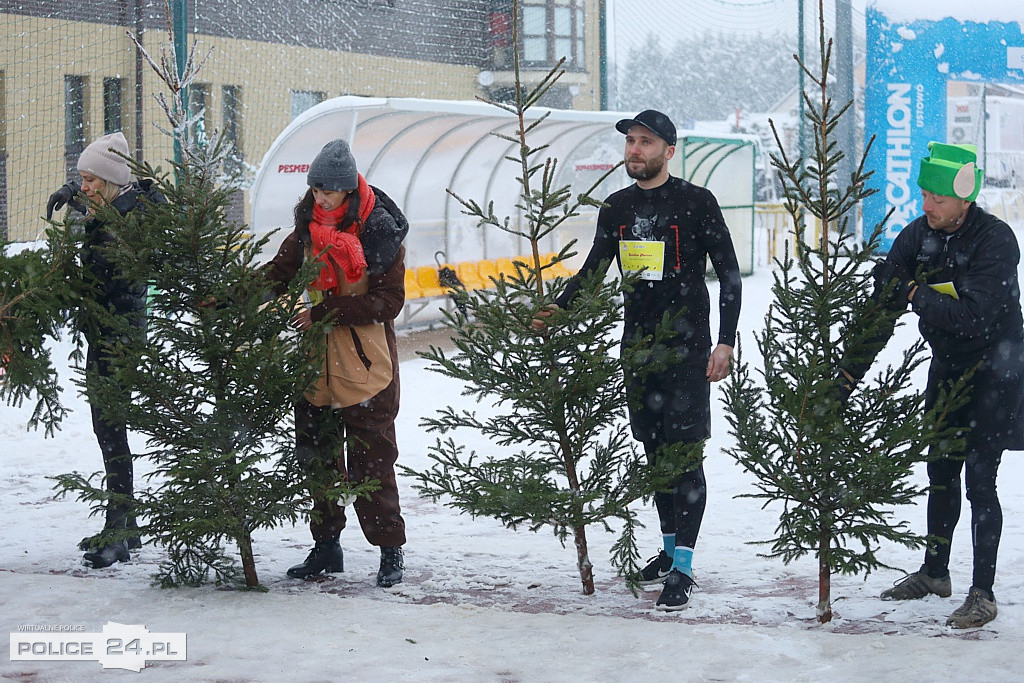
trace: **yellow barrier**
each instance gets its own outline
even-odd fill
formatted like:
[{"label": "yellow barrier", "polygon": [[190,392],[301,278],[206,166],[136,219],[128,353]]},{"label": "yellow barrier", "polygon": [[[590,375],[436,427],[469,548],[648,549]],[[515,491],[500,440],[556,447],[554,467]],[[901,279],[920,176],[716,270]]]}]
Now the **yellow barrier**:
[{"label": "yellow barrier", "polygon": [[490,286],[489,282],[484,280],[480,275],[477,262],[469,261],[465,262],[460,262],[456,267],[456,273],[466,289],[471,290],[481,289]]},{"label": "yellow barrier", "polygon": [[[782,203],[759,202],[755,206],[755,227],[761,234],[764,251],[764,261],[761,265],[770,265],[777,259],[781,260],[786,252],[787,244],[790,256],[795,254],[794,248],[795,240],[793,217]],[[821,225],[820,220],[806,213],[805,222],[805,230],[810,229],[813,233],[806,239],[815,245],[821,238]]]},{"label": "yellow barrier", "polygon": [[495,286],[495,282],[500,276],[497,266],[494,261],[485,259],[477,262],[477,269],[481,279],[484,283],[485,287],[490,288]]},{"label": "yellow barrier", "polygon": [[429,298],[446,294],[440,284],[438,272],[435,266],[424,265],[416,268],[416,281],[422,293],[422,297]]},{"label": "yellow barrier", "polygon": [[[562,260],[547,268],[543,271],[545,279],[553,279],[557,277],[568,278],[575,274],[575,273],[566,267]],[[544,255],[542,262],[545,266],[551,263],[557,256],[557,252],[551,252]]]},{"label": "yellow barrier", "polygon": [[405,299],[408,300],[423,298],[423,293],[418,284],[415,271],[410,269],[406,269],[404,278],[405,288]]},{"label": "yellow barrier", "polygon": [[[513,258],[504,257],[494,260],[468,261],[443,265],[453,268],[467,290],[493,288],[497,279],[516,273],[514,262],[529,263],[530,258],[521,256]],[[406,301],[442,296],[447,293],[447,289],[441,285],[437,267],[430,264],[413,268],[407,268],[405,275],[405,297]],[[543,269],[544,280],[550,280],[559,277],[568,278],[575,274],[561,262]],[[542,266],[548,266],[557,255],[555,251],[541,256]]]}]

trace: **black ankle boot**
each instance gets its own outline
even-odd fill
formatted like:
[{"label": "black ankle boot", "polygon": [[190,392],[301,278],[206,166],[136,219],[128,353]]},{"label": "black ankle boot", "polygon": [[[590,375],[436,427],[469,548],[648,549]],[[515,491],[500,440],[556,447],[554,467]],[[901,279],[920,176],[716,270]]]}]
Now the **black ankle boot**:
[{"label": "black ankle boot", "polygon": [[[103,532],[82,538],[77,547],[83,551],[93,551],[104,545]],[[138,549],[142,547],[141,537],[136,533],[126,538],[126,542],[129,549]],[[137,530],[138,526],[135,517],[128,517],[126,524],[127,530]],[[114,527],[104,525],[104,532]]]},{"label": "black ankle boot", "polygon": [[118,540],[84,554],[83,559],[89,566],[96,569],[108,567],[117,562],[124,562],[130,560],[130,554],[126,540]]},{"label": "black ankle boot", "polygon": [[385,588],[394,586],[402,581],[404,573],[404,555],[402,547],[381,547],[381,555],[380,566],[377,576],[377,585]]},{"label": "black ankle boot", "polygon": [[287,576],[294,578],[307,578],[323,572],[331,573],[343,571],[343,553],[338,539],[323,541],[318,541],[308,555],[305,561],[288,569]]}]

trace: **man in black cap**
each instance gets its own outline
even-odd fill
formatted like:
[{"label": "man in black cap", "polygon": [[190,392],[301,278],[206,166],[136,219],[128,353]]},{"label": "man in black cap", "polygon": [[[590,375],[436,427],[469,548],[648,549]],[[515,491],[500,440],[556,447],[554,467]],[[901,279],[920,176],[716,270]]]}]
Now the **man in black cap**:
[{"label": "man in black cap", "polygon": [[[741,280],[733,244],[718,203],[710,191],[669,174],[667,164],[675,153],[676,131],[672,121],[663,113],[647,109],[633,118],[620,120],[615,128],[625,135],[625,169],[635,183],[609,196],[599,214],[594,243],[579,274],[571,280],[556,304],[560,307],[568,306],[580,288],[580,279],[616,258],[621,271],[640,272],[641,282],[625,295],[623,344],[652,333],[665,312],[676,316],[672,343],[679,361],[642,381],[627,376],[627,380],[642,398],[639,409],[629,411],[633,437],[642,443],[649,460],[655,459],[662,445],[699,443],[710,437],[710,383],[724,379],[730,373],[741,299]],[[665,546],[636,579],[643,585],[665,584],[655,607],[670,611],[686,607],[692,585],[692,558],[705,506],[707,488],[701,463],[678,480],[672,490],[654,494]],[[712,349],[710,329],[710,299],[705,281],[706,263],[709,256],[720,283],[718,344]],[[541,311],[534,325],[542,327],[549,312]]]}]

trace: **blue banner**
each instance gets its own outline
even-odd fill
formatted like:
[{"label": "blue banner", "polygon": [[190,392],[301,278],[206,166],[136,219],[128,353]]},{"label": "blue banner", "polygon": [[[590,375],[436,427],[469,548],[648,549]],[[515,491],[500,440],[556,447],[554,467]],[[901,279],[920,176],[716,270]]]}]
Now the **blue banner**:
[{"label": "blue banner", "polygon": [[894,238],[905,225],[921,214],[920,191],[916,183],[920,158],[926,156],[928,141],[946,141],[946,83],[951,80],[963,81],[1017,83],[1024,82],[1024,64],[1017,64],[1024,37],[1021,23],[980,23],[954,19],[901,21],[891,20],[878,8],[871,6],[866,11],[867,55],[865,94],[865,145],[875,136],[866,163],[866,170],[873,173],[867,184],[880,191],[863,201],[863,227],[867,234],[892,211],[884,231],[881,249],[887,253]]}]

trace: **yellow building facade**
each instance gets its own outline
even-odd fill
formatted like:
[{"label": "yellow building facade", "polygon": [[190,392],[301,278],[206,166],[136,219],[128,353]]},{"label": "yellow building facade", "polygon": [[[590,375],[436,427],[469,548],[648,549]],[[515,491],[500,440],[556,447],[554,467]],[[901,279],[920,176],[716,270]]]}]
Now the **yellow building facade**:
[{"label": "yellow building facade", "polygon": [[[191,108],[204,107],[204,130],[227,131],[250,175],[276,137],[296,114],[320,101],[343,94],[457,100],[506,96],[514,74],[496,55],[508,38],[508,4],[502,0],[444,2],[433,0],[405,3],[409,9],[373,0],[351,3],[361,11],[352,15],[323,16],[330,7],[300,12],[278,0],[206,1],[188,3],[199,15],[189,17],[189,41],[202,65],[192,89]],[[136,49],[128,33],[141,34],[144,47],[156,61],[167,55],[170,40],[162,2],[143,0],[98,2],[86,10],[68,3],[66,11],[53,11],[55,3],[0,2],[0,234],[13,241],[35,240],[43,234],[46,198],[71,176],[83,145],[112,130],[123,130],[136,157],[167,170],[173,153],[165,116],[155,96],[168,91]],[[600,108],[598,0],[524,0],[534,34],[551,29],[548,51],[571,44],[572,61],[546,105],[583,109]],[[536,81],[551,65],[535,60],[523,70],[525,82]],[[249,222],[249,200],[242,194],[232,217]],[[322,26],[346,27],[325,37]],[[250,27],[230,14],[254,18]],[[287,6],[291,15],[274,20]],[[530,45],[537,57],[537,36]],[[549,23],[542,27],[536,22],[544,16]],[[571,43],[560,34],[570,30]]]}]

